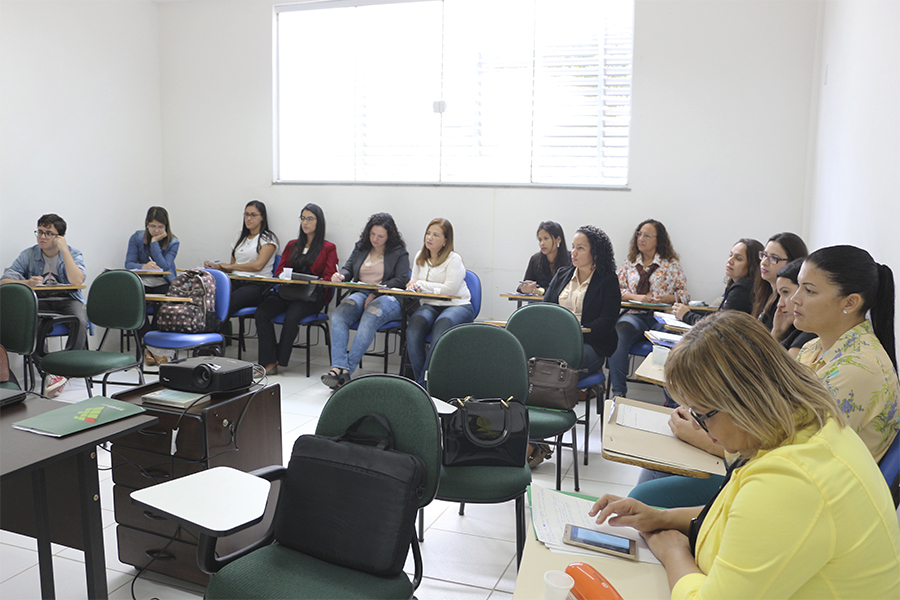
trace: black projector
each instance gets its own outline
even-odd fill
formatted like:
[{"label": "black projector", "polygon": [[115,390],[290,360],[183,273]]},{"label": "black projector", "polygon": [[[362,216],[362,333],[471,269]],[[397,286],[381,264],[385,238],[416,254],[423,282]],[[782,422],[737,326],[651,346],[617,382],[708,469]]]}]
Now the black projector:
[{"label": "black projector", "polygon": [[253,363],[228,358],[204,356],[179,360],[159,365],[159,381],[167,388],[188,392],[201,393],[207,393],[228,392],[247,388],[253,384]]}]

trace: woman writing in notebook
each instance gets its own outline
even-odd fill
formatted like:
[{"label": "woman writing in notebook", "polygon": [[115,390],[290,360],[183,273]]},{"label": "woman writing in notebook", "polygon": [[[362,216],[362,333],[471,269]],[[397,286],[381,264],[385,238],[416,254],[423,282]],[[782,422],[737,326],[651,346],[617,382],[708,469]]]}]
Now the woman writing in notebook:
[{"label": "woman writing in notebook", "polygon": [[799,288],[792,297],[794,324],[799,330],[816,334],[818,338],[806,344],[799,353],[797,360],[811,369],[833,396],[838,405],[871,452],[876,461],[882,458],[893,440],[900,425],[898,406],[900,391],[896,369],[896,350],[894,332],[894,280],[892,270],[886,265],[876,263],[868,252],[853,246],[832,246],[815,251],[804,260],[798,276]]},{"label": "woman writing in notebook", "polygon": [[[331,316],[331,369],[321,376],[322,383],[335,390],[348,381],[381,326],[401,317],[401,305],[396,297],[388,295],[377,295],[373,292],[357,291],[345,297]],[[330,280],[338,282],[347,280],[393,288],[403,288],[409,278],[409,258],[405,243],[391,215],[387,213],[376,213],[369,218],[350,257],[340,271],[333,274]],[[348,350],[350,325],[359,322],[352,344]]]},{"label": "woman writing in notebook", "polygon": [[552,278],[561,267],[571,266],[571,259],[567,249],[564,233],[560,224],[554,221],[545,221],[540,223],[537,234],[540,250],[530,258],[523,280],[517,288],[517,292],[524,294],[534,294],[543,296]]},{"label": "woman writing in notebook", "polygon": [[[180,243],[171,230],[169,218],[166,208],[154,206],[148,210],[145,219],[145,229],[137,231],[130,237],[126,253],[125,269],[148,271],[160,271],[160,275],[142,274],[141,279],[146,293],[159,294],[166,294],[172,281],[174,280],[176,271],[175,259],[179,249]],[[167,351],[145,348],[145,361],[149,366],[168,361]],[[140,339],[149,331],[155,328],[155,311],[151,321],[146,319],[137,332]]]},{"label": "woman writing in notebook", "polygon": [[[687,303],[690,297],[686,289],[686,279],[665,227],[658,221],[649,219],[640,223],[633,234],[627,259],[619,269],[618,276],[622,301],[672,304],[676,302]],[[610,382],[614,396],[623,396],[627,394],[627,373],[630,349],[642,337],[644,332],[651,329],[660,330],[661,326],[656,321],[651,310],[632,310],[619,318],[616,327],[618,342],[615,351],[609,360],[610,368]]]},{"label": "woman writing in notebook", "polygon": [[424,375],[430,356],[430,351],[426,354],[426,337],[431,334],[431,349],[445,330],[455,325],[473,321],[475,315],[471,300],[471,294],[465,280],[466,270],[460,255],[454,251],[452,223],[442,218],[434,218],[426,229],[423,246],[415,258],[410,279],[405,288],[413,291],[457,296],[451,300],[423,298],[420,306],[409,319],[407,331],[407,351],[414,378],[419,384],[424,385]]},{"label": "woman writing in notebook", "polygon": [[[277,236],[269,228],[266,205],[258,200],[251,200],[245,207],[243,214],[243,224],[242,229],[231,251],[231,261],[227,263],[205,261],[204,266],[221,270],[228,273],[269,277],[273,276],[273,267],[278,246]],[[254,282],[233,280],[229,308],[229,317],[242,308],[258,306],[262,300],[264,286]]]},{"label": "woman writing in notebook", "polygon": [[[279,364],[283,367],[287,366],[292,352],[294,340],[299,330],[299,322],[304,318],[318,313],[331,298],[332,290],[323,290],[321,286],[285,283],[279,286],[277,292],[269,294],[259,306],[255,314],[258,332],[259,364],[263,365],[267,374],[275,373]],[[318,205],[309,202],[302,210],[300,216],[300,229],[296,240],[291,240],[287,245],[275,273],[276,278],[289,266],[294,272],[312,275],[319,279],[329,280],[336,271],[338,259],[335,245],[325,239],[326,227],[324,213]],[[280,339],[276,340],[273,319],[285,312]]]},{"label": "woman writing in notebook", "polygon": [[729,451],[743,458],[731,468],[722,489],[706,506],[658,510],[631,498],[604,495],[590,509],[598,524],[636,527],[666,570],[674,598],[900,598],[900,530],[888,487],[868,449],[849,426],[829,393],[810,371],[792,359],[757,320],[739,311],[722,311],[700,321],[672,351],[666,363],[667,387],[674,398],[688,410],[696,426]]},{"label": "woman writing in notebook", "polygon": [[[753,306],[753,301],[761,288],[769,285],[760,278],[759,262],[757,258],[763,247],[759,241],[749,238],[742,238],[733,247],[725,264],[726,287],[718,310],[738,310],[751,314]],[[706,312],[691,312],[689,305],[676,302],[673,307],[673,312],[676,318],[692,325],[710,313]]]}]

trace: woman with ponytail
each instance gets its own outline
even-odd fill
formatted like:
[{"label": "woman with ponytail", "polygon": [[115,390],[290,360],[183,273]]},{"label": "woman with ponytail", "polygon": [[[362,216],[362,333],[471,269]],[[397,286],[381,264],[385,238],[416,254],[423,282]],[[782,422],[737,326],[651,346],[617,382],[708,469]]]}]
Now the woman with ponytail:
[{"label": "woman with ponytail", "polygon": [[898,381],[894,329],[894,278],[890,267],[876,263],[868,252],[853,246],[843,245],[820,249],[808,256],[801,267],[798,279],[799,288],[792,298],[795,328],[817,334],[819,338],[806,344],[800,352],[797,360],[813,369],[868,447],[876,461],[881,459],[895,437],[899,425],[898,403],[900,388]]}]

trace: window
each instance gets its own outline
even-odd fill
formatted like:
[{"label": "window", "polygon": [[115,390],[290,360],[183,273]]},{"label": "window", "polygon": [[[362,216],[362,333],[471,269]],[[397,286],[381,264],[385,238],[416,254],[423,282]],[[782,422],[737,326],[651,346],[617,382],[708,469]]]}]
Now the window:
[{"label": "window", "polygon": [[276,6],[277,30],[275,180],[282,182],[371,182],[615,187],[627,185],[634,0],[428,0],[391,3],[367,3],[338,0]]}]

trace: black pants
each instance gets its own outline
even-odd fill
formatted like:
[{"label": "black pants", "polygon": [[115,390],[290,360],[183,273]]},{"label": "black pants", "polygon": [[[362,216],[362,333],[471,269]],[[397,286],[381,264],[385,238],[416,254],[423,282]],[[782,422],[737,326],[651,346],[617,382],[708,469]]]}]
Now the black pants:
[{"label": "black pants", "polygon": [[[255,314],[258,336],[258,361],[260,365],[266,366],[277,362],[282,366],[287,366],[293,349],[293,344],[299,329],[299,321],[309,316],[320,312],[325,303],[320,299],[305,301],[300,300],[294,301],[285,300],[274,294],[265,298],[257,309]],[[277,342],[272,319],[282,313],[286,313],[282,329],[281,338]]]},{"label": "black pants", "polygon": [[263,292],[267,286],[260,283],[236,281],[232,281],[232,289],[229,304],[229,313],[226,321],[232,317],[235,313],[244,308],[260,306],[263,298]]},{"label": "black pants", "polygon": [[[39,311],[41,312],[75,316],[79,320],[79,325],[68,325],[69,336],[74,338],[74,344],[71,349],[77,350],[86,349],[88,320],[85,305],[78,300],[70,298],[39,298]],[[46,352],[46,347],[38,348],[38,352],[42,353]]]}]

